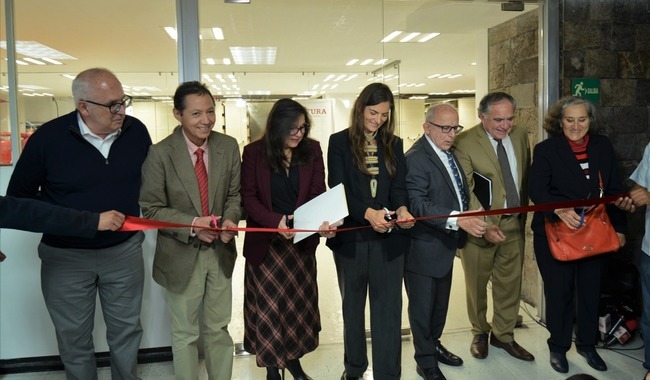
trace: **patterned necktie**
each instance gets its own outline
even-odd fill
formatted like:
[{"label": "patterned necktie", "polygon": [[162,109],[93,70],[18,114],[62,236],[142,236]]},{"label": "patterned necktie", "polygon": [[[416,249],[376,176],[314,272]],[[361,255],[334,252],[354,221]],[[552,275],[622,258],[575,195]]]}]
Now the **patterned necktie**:
[{"label": "patterned necktie", "polygon": [[466,211],[469,207],[468,202],[468,198],[464,190],[463,183],[461,179],[459,171],[452,154],[448,151],[444,151],[447,157],[452,173],[460,194],[462,207],[462,211]]},{"label": "patterned necktie", "polygon": [[512,174],[511,168],[509,163],[507,154],[501,140],[495,139],[497,142],[497,155],[498,159],[501,169],[504,181],[506,196],[507,206],[508,208],[519,207],[520,203],[519,197],[515,183]]},{"label": "patterned necktie", "polygon": [[208,177],[206,168],[204,163],[203,156],[204,151],[199,147],[195,152],[197,159],[194,167],[199,187],[202,210],[203,216],[209,215],[208,185]]}]

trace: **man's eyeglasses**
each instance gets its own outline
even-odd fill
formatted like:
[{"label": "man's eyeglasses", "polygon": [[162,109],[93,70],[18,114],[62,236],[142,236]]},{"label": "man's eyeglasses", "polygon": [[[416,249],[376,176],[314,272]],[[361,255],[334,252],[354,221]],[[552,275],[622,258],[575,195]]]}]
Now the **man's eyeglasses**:
[{"label": "man's eyeglasses", "polygon": [[300,126],[296,128],[291,128],[290,133],[290,135],[294,136],[298,134],[299,132],[303,134],[304,134],[308,132],[310,128],[310,124],[309,123],[305,123]]},{"label": "man's eyeglasses", "polygon": [[441,129],[443,133],[448,133],[452,131],[450,130],[454,130],[455,133],[460,133],[464,128],[464,127],[459,125],[453,126],[446,126],[440,125],[430,122],[427,121],[428,124],[435,126]]},{"label": "man's eyeglasses", "polygon": [[127,108],[131,105],[132,101],[132,96],[125,95],[121,101],[112,103],[107,105],[88,100],[81,99],[81,101],[92,104],[108,108],[111,113],[115,114],[119,113],[122,108]]}]

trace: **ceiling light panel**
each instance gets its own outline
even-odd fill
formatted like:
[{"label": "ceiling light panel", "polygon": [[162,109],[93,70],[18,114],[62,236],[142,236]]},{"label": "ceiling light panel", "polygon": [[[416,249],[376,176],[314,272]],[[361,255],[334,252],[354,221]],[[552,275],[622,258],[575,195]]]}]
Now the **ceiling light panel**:
[{"label": "ceiling light panel", "polygon": [[276,47],[233,47],[229,47],[235,64],[240,65],[260,65],[264,64],[269,65],[275,64],[277,49]]},{"label": "ceiling light panel", "polygon": [[[16,41],[16,53],[29,57],[39,59],[48,58],[56,60],[76,60],[76,58],[35,41]],[[0,41],[0,48],[6,49],[6,41]]]}]

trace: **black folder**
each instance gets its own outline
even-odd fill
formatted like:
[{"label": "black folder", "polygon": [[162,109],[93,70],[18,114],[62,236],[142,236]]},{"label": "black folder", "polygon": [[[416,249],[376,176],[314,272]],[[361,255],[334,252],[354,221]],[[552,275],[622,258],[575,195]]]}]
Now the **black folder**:
[{"label": "black folder", "polygon": [[473,172],[474,188],[473,192],[485,210],[490,210],[492,203],[492,180],[485,176],[475,171]]}]

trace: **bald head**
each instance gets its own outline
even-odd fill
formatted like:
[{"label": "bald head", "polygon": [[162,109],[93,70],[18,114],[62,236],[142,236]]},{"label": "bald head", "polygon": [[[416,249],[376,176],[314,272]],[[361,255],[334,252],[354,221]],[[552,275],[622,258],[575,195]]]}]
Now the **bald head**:
[{"label": "bald head", "polygon": [[72,82],[72,92],[75,104],[78,108],[78,104],[81,99],[93,99],[97,97],[98,93],[114,90],[118,87],[121,92],[122,90],[122,85],[114,74],[110,70],[103,68],[91,68],[79,73]]},{"label": "bald head", "polygon": [[[452,106],[446,103],[443,103],[432,106],[427,110],[425,122],[423,125],[424,132],[437,147],[444,151],[448,151],[453,144],[457,131],[459,132],[463,128],[458,126],[459,120],[459,116],[457,110]],[[447,132],[443,131],[447,128]]]}]

